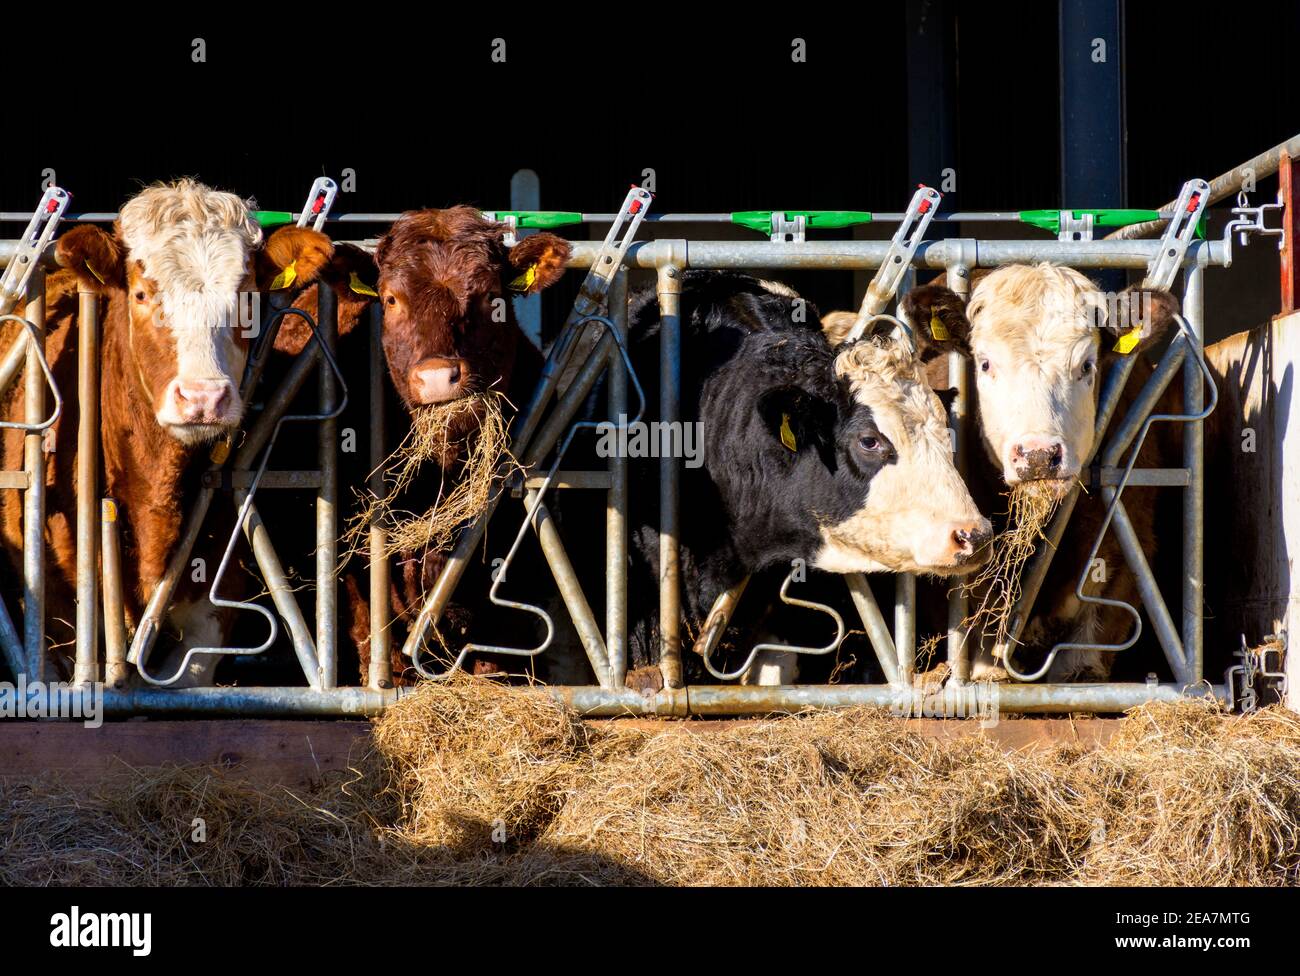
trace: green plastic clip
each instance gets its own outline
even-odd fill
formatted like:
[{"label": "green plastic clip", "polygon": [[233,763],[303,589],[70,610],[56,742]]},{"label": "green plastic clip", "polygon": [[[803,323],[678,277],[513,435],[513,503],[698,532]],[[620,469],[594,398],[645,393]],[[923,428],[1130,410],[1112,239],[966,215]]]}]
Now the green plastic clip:
[{"label": "green plastic clip", "polygon": [[291,212],[257,210],[250,213],[262,228],[277,227],[292,224],[296,220]]},{"label": "green plastic clip", "polygon": [[[870,223],[873,219],[871,212],[843,211],[811,211],[785,210],[786,218],[803,217],[808,228],[841,228]],[[771,233],[773,213],[783,211],[745,211],[731,213],[731,222],[763,234]]]},{"label": "green plastic clip", "polygon": [[[1161,219],[1161,214],[1158,210],[1113,208],[1099,208],[1097,209],[1081,209],[1071,211],[1076,220],[1082,219],[1085,214],[1091,214],[1093,218],[1093,225],[1099,227],[1121,227]],[[1060,210],[1029,210],[1019,212],[1020,220],[1048,231],[1055,235],[1060,233]],[[1205,222],[1203,217],[1197,228],[1198,237],[1205,238]]]},{"label": "green plastic clip", "polygon": [[550,229],[583,223],[583,214],[574,212],[548,211],[490,211],[499,220],[506,217],[515,217],[516,227],[535,229]]}]

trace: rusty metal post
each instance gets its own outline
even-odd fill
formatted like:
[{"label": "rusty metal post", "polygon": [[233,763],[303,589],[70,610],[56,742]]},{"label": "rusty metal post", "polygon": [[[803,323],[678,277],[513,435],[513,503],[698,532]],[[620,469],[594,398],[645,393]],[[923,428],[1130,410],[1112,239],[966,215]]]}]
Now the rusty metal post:
[{"label": "rusty metal post", "polygon": [[[627,513],[628,509],[627,458],[616,450],[608,460],[610,483],[606,496],[606,628],[605,641],[609,665],[610,685],[615,690],[624,688],[627,666],[627,604],[628,556]],[[610,419],[619,427],[626,422],[628,410],[628,376],[619,348],[611,348],[608,360],[607,407]],[[613,278],[608,295],[610,318],[621,337],[626,338],[628,331],[628,294],[626,269],[620,269]]]},{"label": "rusty metal post", "polygon": [[[385,550],[386,534],[382,525],[372,524],[369,530],[370,563],[369,570],[370,659],[367,679],[370,687],[377,690],[392,687],[390,651],[390,564]],[[369,364],[370,400],[369,490],[377,498],[385,497],[386,489],[382,466],[387,455],[385,411],[386,369],[382,341],[383,310],[379,301],[370,306],[370,339]]]},{"label": "rusty metal post", "polygon": [[[317,543],[316,554],[316,651],[322,689],[331,689],[337,686],[337,515],[339,438],[337,419],[320,420],[318,445],[321,480],[316,502]],[[337,346],[337,297],[332,288],[323,285],[317,289],[319,317],[318,329],[320,341],[333,353]],[[319,407],[322,414],[335,411],[339,394],[336,378],[322,355],[319,376]]]},{"label": "rusty metal post", "polygon": [[1279,197],[1285,206],[1282,212],[1282,245],[1280,261],[1281,315],[1286,315],[1297,309],[1297,300],[1300,295],[1300,248],[1297,244],[1296,234],[1300,227],[1300,216],[1295,212],[1300,203],[1300,173],[1296,172],[1295,158],[1284,149],[1279,156]]},{"label": "rusty metal post", "polygon": [[[24,468],[29,482],[23,493],[24,644],[28,682],[43,681],[45,677],[45,551],[44,538],[46,502],[44,432],[36,430],[25,433],[24,441]],[[25,371],[25,422],[38,425],[44,418],[46,402],[44,376],[39,363],[39,350],[35,341],[28,341]],[[31,273],[25,317],[33,324],[42,344],[44,340],[45,310],[45,271],[39,267]]]},{"label": "rusty metal post", "polygon": [[98,623],[98,582],[97,578],[99,530],[98,458],[100,446],[99,415],[99,383],[100,337],[97,293],[83,287],[78,290],[78,377],[79,423],[77,435],[76,492],[76,615],[74,684],[89,684],[97,679]]},{"label": "rusty metal post", "polygon": [[[660,513],[659,536],[660,573],[659,587],[660,667],[665,687],[674,689],[683,687],[681,656],[681,619],[679,541],[680,530],[679,491],[680,466],[678,458],[670,456],[672,452],[661,452],[660,465]],[[660,311],[660,401],[659,420],[671,431],[680,421],[681,329],[680,314],[681,270],[677,265],[669,264],[658,268],[656,288]]]},{"label": "rusty metal post", "polygon": [[126,626],[121,571],[120,538],[118,530],[117,507],[114,499],[104,498],[101,502],[101,569],[105,639],[105,682],[110,688],[125,688],[128,675]]}]

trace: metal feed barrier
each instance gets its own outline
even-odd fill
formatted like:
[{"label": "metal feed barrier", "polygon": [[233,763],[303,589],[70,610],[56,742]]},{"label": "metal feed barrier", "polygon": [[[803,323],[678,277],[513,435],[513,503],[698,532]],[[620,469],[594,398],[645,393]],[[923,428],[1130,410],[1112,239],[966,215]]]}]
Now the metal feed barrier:
[{"label": "metal feed barrier", "polygon": [[[576,428],[574,418],[602,374],[608,373],[606,408],[613,419],[629,415],[629,391],[641,392],[626,355],[628,271],[654,271],[661,321],[660,422],[680,420],[680,276],[685,269],[876,271],[896,265],[900,241],[806,241],[805,228],[893,220],[906,225],[907,213],[823,217],[824,212],[646,216],[650,196],[634,189],[617,215],[510,213],[515,226],[610,223],[605,242],[574,242],[569,267],[588,273],[578,300],[551,349],[537,391],[512,428],[512,446],[526,472],[496,489],[490,510],[512,491],[523,498],[526,513],[511,553],[532,525],[599,685],[537,689],[588,715],[736,715],[864,704],[918,711],[931,694],[912,687],[916,649],[915,581],[904,575],[896,589],[893,634],[863,577],[845,579],[887,682],[879,685],[786,686],[686,685],[682,678],[678,458],[660,458],[660,665],[665,688],[649,695],[627,689],[627,466],[625,457],[609,457],[605,471],[570,471],[559,468]],[[50,687],[49,707],[66,707],[99,677],[96,600],[101,584],[105,610],[104,709],[107,714],[358,715],[377,713],[408,690],[390,687],[388,571],[382,528],[370,529],[371,661],[367,687],[338,687],[336,657],[337,435],[334,422],[344,397],[331,352],[337,335],[336,306],[323,288],[314,337],[233,451],[216,451],[178,549],[127,651],[111,504],[102,515],[94,489],[78,492],[78,631],[74,688]],[[1183,321],[1178,335],[1130,409],[1099,442],[1095,465],[1108,512],[1175,680],[1169,682],[1072,684],[1012,683],[998,686],[999,706],[1011,712],[1115,712],[1145,702],[1208,693],[1227,702],[1231,688],[1202,680],[1203,418],[1208,412],[1202,348],[1204,270],[1231,265],[1233,233],[1266,232],[1263,207],[1239,207],[1222,240],[1195,240],[1191,232],[1212,196],[1205,184],[1189,185],[1181,206],[1124,218],[1173,220],[1163,240],[1089,240],[1080,210],[1058,215],[1070,238],[1049,241],[907,239],[904,267],[947,272],[950,287],[964,295],[974,269],[1041,260],[1084,269],[1144,269],[1151,285],[1167,287],[1180,271],[1184,278]],[[173,688],[158,680],[127,681],[141,667],[216,490],[232,488],[245,533],[303,671],[308,687]],[[253,500],[256,489],[313,487],[317,493],[317,617],[313,631],[302,614]],[[1121,498],[1126,483],[1183,488],[1184,538],[1181,622],[1175,624],[1132,532]],[[598,625],[544,502],[548,490],[606,491],[606,621]],[[0,487],[24,490],[28,527],[24,604],[41,608],[44,588],[41,536],[44,464],[39,427],[45,420],[44,360],[35,341],[27,345],[27,469],[14,475],[0,472]],[[319,368],[319,471],[266,471],[274,435],[298,392]],[[1152,470],[1132,467],[1154,404],[1181,368],[1186,412],[1182,467]],[[94,295],[82,294],[79,319],[81,420],[78,486],[96,485],[98,363]],[[438,678],[421,664],[422,637],[438,621],[481,538],[487,514],[466,529],[421,610],[404,648],[423,675]],[[768,227],[767,241],[632,240],[640,221],[708,223]],[[44,665],[43,613],[24,615],[22,643],[5,609],[0,615],[0,642],[11,670],[40,676]],[[374,468],[383,460],[385,371],[377,305],[370,320],[370,459]],[[970,686],[964,599],[950,599],[947,651],[954,677],[941,695],[956,702]],[[969,365],[955,356],[957,394],[952,409],[959,465],[971,447]],[[43,327],[44,271],[55,265],[48,241],[25,288],[26,320],[35,336]],[[1105,432],[1135,358],[1122,356],[1101,387],[1098,429]],[[1051,557],[1049,547],[1027,569],[1013,638],[1023,624]],[[739,598],[742,587],[720,599],[696,649],[707,655]],[[259,378],[284,309],[269,316],[243,387],[251,392]],[[321,216],[315,187],[304,212],[273,217],[275,223]],[[1021,214],[964,214],[935,219],[1024,220]],[[1049,528],[1049,538],[1060,539],[1073,495]],[[21,244],[1,242],[0,263],[21,255]],[[485,648],[529,656],[545,652],[550,639],[533,649]],[[863,319],[884,311],[869,292]],[[362,214],[328,219],[372,221],[393,215]],[[541,609],[495,598],[495,603],[528,611]],[[201,653],[245,653],[252,649],[209,648]],[[103,573],[94,573],[101,532]],[[559,447],[544,475],[536,468]],[[21,360],[0,381],[11,381],[22,366]]]}]

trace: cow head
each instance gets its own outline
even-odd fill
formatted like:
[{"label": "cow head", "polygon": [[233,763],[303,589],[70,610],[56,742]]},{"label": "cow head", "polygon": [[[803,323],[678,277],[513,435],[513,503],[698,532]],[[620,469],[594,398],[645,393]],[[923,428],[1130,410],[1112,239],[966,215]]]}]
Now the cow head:
[{"label": "cow head", "polygon": [[981,432],[986,447],[1008,486],[1030,481],[1052,482],[1061,493],[1073,484],[1094,447],[1099,378],[1108,357],[1134,354],[1158,340],[1167,330],[1178,307],[1175,299],[1165,292],[1134,288],[1110,297],[1076,270],[1043,263],[1037,266],[1015,265],[996,269],[977,283],[965,313],[957,296],[939,285],[916,289],[904,298],[903,307],[910,321],[919,325],[938,319],[949,334],[965,340],[974,363]]},{"label": "cow head", "polygon": [[[986,560],[990,525],[980,514],[954,466],[943,405],[923,379],[921,357],[904,342],[886,337],[866,338],[842,347],[837,354],[820,335],[809,330],[784,328],[748,335],[740,351],[707,381],[701,402],[706,465],[728,511],[733,540],[748,570],[760,569],[796,555],[829,572],[910,572],[948,576],[970,571]],[[773,293],[744,295],[730,302],[738,319],[744,322],[790,317],[790,298]]]},{"label": "cow head", "polygon": [[403,214],[376,246],[379,298],[383,306],[383,343],[392,381],[409,409],[452,401],[496,387],[512,371],[519,335],[510,305],[510,294],[534,294],[557,280],[563,273],[570,249],[567,241],[552,234],[538,233],[507,249],[503,242],[505,225],[487,221],[473,208],[461,206],[443,210],[414,211]]},{"label": "cow head", "polygon": [[[238,389],[247,356],[247,335],[239,317],[239,294],[259,288],[253,269],[262,234],[245,201],[230,193],[215,191],[190,179],[148,188],[123,205],[113,235],[93,226],[76,227],[58,240],[59,261],[76,272],[84,285],[109,296],[106,330],[122,327],[126,350],[124,383],[148,399],[159,425],[182,444],[195,445],[220,437],[238,425],[244,408]],[[290,261],[302,256],[300,271],[308,274],[313,252],[328,257],[329,242],[321,235],[306,231],[312,237],[282,250]]]},{"label": "cow head", "polygon": [[978,510],[952,460],[953,443],[942,401],[925,381],[923,357],[940,344],[917,337],[915,350],[903,337],[866,338],[841,347],[835,358],[834,371],[847,390],[849,403],[840,437],[847,468],[866,482],[865,501],[838,522],[822,522],[824,546],[816,561],[820,567],[844,572],[856,568],[944,575],[966,574],[986,561],[991,525]]}]

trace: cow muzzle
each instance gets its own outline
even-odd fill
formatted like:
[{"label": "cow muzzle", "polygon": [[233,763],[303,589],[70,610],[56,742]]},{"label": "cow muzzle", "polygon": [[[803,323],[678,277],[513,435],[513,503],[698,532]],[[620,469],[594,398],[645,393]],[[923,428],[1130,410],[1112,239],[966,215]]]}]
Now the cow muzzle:
[{"label": "cow muzzle", "polygon": [[1070,474],[1065,445],[1061,439],[1052,437],[1024,437],[1010,447],[1008,462],[1008,474],[1014,474],[1014,482],[1066,479]]},{"label": "cow muzzle", "polygon": [[445,358],[430,358],[419,363],[410,370],[408,378],[413,399],[417,404],[428,405],[441,403],[457,399],[465,393],[469,371],[464,360]]},{"label": "cow muzzle", "polygon": [[194,439],[190,435],[197,431],[215,434],[238,423],[241,411],[239,397],[232,382],[225,378],[191,379],[175,378],[164,389],[161,408],[157,414],[158,421],[182,440]]},{"label": "cow muzzle", "polygon": [[932,529],[924,549],[916,553],[917,562],[935,575],[953,575],[965,573],[977,568],[988,560],[990,553],[989,543],[992,537],[992,526],[987,518],[978,518],[937,523]]}]

